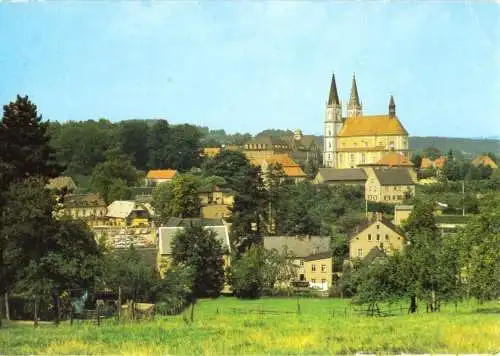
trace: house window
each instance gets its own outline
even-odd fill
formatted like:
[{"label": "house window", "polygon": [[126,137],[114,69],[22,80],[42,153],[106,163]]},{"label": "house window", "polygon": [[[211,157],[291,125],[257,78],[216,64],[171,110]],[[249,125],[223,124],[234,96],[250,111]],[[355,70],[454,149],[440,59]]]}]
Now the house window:
[{"label": "house window", "polygon": [[360,247],[357,251],[357,255],[358,257],[362,257],[363,255],[363,249],[361,248]]},{"label": "house window", "polygon": [[311,279],[311,281],[314,285],[316,283],[316,279]]},{"label": "house window", "polygon": [[326,273],[327,267],[325,264],[322,264],[321,267],[321,271],[322,273]]},{"label": "house window", "polygon": [[371,241],[372,239],[371,234],[368,234],[368,241]]},{"label": "house window", "polygon": [[311,269],[312,272],[315,272],[316,270],[316,265],[314,264],[312,264]]},{"label": "house window", "polygon": [[380,234],[376,234],[378,235],[375,237],[377,237],[377,241],[381,240],[380,239]]},{"label": "house window", "polygon": [[321,279],[321,285],[325,285],[326,283],[326,279]]},{"label": "house window", "polygon": [[385,239],[386,241],[389,240],[389,235],[387,234],[385,234]]},{"label": "house window", "polygon": [[304,266],[304,260],[300,260],[300,266]]},{"label": "house window", "polygon": [[379,229],[380,227],[379,223],[378,225],[377,223],[376,228]]}]

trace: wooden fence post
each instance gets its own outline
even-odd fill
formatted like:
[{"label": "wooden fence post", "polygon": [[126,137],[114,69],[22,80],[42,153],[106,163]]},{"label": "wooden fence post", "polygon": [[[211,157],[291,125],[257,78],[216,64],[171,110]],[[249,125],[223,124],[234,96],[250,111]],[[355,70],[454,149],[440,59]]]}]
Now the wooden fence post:
[{"label": "wooden fence post", "polygon": [[196,298],[192,303],[191,308],[191,310],[190,319],[192,323],[194,320],[194,311],[196,300]]},{"label": "wooden fence post", "polygon": [[99,300],[96,304],[96,313],[97,321],[97,325],[100,326],[100,305]]},{"label": "wooden fence post", "polygon": [[118,302],[117,300],[118,308],[118,319],[120,322],[121,316],[121,311],[122,299],[122,295],[121,286],[119,286],[118,289]]},{"label": "wooden fence post", "polygon": [[38,298],[35,294],[34,305],[34,327],[37,327],[38,325]]}]

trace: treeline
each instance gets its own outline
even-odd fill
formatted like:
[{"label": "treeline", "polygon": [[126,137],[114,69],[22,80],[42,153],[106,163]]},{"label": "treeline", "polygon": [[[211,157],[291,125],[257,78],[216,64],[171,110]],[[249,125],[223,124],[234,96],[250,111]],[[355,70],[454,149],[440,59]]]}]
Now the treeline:
[{"label": "treeline", "polygon": [[354,297],[355,302],[373,305],[379,302],[392,301],[409,298],[409,312],[415,312],[418,306],[417,301],[422,301],[428,311],[438,311],[442,302],[459,300],[474,297],[481,301],[491,300],[500,297],[500,254],[497,247],[500,242],[500,195],[491,193],[482,202],[480,213],[472,218],[464,229],[458,233],[443,235],[436,226],[433,213],[435,203],[431,200],[418,200],[404,228],[408,240],[404,249],[389,256],[382,254],[346,265],[341,278],[337,284],[337,294]]}]

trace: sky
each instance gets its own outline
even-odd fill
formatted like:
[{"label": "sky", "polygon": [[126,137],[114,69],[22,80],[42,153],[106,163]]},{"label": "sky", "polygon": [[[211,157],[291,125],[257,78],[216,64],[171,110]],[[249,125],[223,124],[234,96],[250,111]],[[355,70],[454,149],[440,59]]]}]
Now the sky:
[{"label": "sky", "polygon": [[234,132],[256,133],[267,128],[300,129],[305,133],[321,134],[331,76],[335,72],[340,99],[347,104],[354,72],[365,114],[386,114],[390,94],[394,95],[398,116],[412,136],[500,137],[500,3],[491,1],[425,1],[211,1],[189,2],[161,1],[38,1],[0,0],[0,103],[5,104],[15,99],[16,94],[28,95],[46,119],[57,121],[97,119],[103,117],[116,121],[130,119],[163,118],[172,123],[189,123]]}]

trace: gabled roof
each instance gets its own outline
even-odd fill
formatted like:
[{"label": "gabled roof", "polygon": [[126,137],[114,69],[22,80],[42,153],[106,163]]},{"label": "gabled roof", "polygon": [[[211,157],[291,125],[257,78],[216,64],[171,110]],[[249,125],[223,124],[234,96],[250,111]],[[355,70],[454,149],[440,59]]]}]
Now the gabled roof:
[{"label": "gabled roof", "polygon": [[66,196],[64,200],[64,208],[73,208],[96,207],[106,207],[106,204],[103,198],[98,194],[91,193],[93,194],[88,194],[70,195]]},{"label": "gabled roof", "polygon": [[283,154],[279,154],[277,155],[273,155],[269,156],[264,159],[265,160],[267,164],[279,164],[283,166],[284,167],[292,167],[299,166],[289,155]]},{"label": "gabled roof", "polygon": [[113,201],[107,208],[107,217],[116,218],[121,218],[126,219],[131,213],[135,210],[149,211],[138,205],[133,201]]},{"label": "gabled roof", "polygon": [[300,166],[295,166],[293,167],[283,167],[283,170],[286,176],[289,177],[293,178],[296,177],[306,177],[307,175],[305,174]]},{"label": "gabled roof", "polygon": [[375,169],[373,170],[376,177],[380,184],[380,185],[385,186],[410,185],[416,185],[412,178],[407,168],[391,168],[389,169]]},{"label": "gabled roof", "polygon": [[339,169],[337,168],[319,168],[318,172],[317,174],[321,176],[325,182],[350,181],[366,181],[367,176],[364,170],[360,168]]},{"label": "gabled roof", "polygon": [[482,165],[485,166],[489,166],[494,169],[498,168],[497,164],[488,156],[486,155],[483,155],[476,157],[472,162],[473,165],[476,166]]},{"label": "gabled roof", "polygon": [[164,227],[183,227],[192,225],[213,226],[225,226],[225,225],[222,219],[217,219],[195,218],[182,218],[170,217]]},{"label": "gabled roof", "polygon": [[[178,233],[184,229],[184,226],[171,227],[163,226],[158,229],[159,245],[159,255],[171,255],[171,246],[173,241]],[[219,225],[215,226],[205,225],[204,228],[214,231],[216,235],[216,239],[220,241],[223,247],[227,249],[230,253],[231,249],[230,244],[228,227],[224,225],[219,227]]]},{"label": "gabled roof", "polygon": [[374,136],[397,135],[408,135],[408,133],[401,123],[396,117],[392,117],[388,115],[373,115],[371,116],[349,117],[345,119],[343,127],[339,134],[340,137],[365,136]]},{"label": "gabled roof", "polygon": [[147,179],[172,179],[177,173],[177,171],[172,169],[166,169],[162,170],[149,170],[146,176]]},{"label": "gabled roof", "polygon": [[390,221],[384,218],[380,219],[378,219],[366,222],[365,222],[359,226],[357,231],[351,234],[350,238],[351,240],[362,233],[367,229],[374,225],[378,224],[382,224],[386,226],[388,228],[402,237],[406,239],[406,237],[402,231],[394,224]]},{"label": "gabled roof", "polygon": [[384,165],[391,167],[396,166],[402,166],[413,167],[413,163],[406,158],[403,154],[396,152],[389,152],[380,159],[377,163],[377,164]]},{"label": "gabled roof", "polygon": [[293,256],[298,257],[306,257],[311,255],[330,251],[330,236],[266,236],[263,239],[265,249],[270,250],[274,249],[280,252],[280,253],[286,251]]},{"label": "gabled roof", "polygon": [[304,258],[304,261],[312,261],[324,259],[331,258],[332,256],[332,252],[330,251],[320,253],[311,255]]},{"label": "gabled roof", "polygon": [[74,181],[71,177],[67,176],[59,176],[61,177],[57,177],[50,179],[46,187],[51,190],[57,189],[58,190],[65,188],[69,190],[73,190],[76,189],[76,185]]}]

